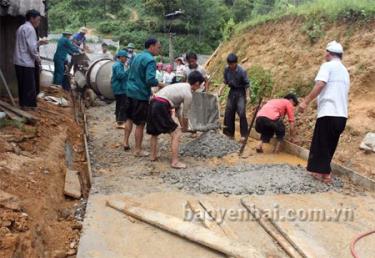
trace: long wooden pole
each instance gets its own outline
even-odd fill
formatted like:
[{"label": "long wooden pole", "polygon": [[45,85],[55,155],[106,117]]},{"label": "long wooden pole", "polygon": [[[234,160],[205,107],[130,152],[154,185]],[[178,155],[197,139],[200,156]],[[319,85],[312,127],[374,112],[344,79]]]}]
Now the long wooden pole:
[{"label": "long wooden pole", "polygon": [[252,120],[248,129],[248,132],[246,136],[245,140],[242,145],[239,153],[240,157],[243,153],[245,148],[249,137],[253,126],[258,112],[260,108],[261,104],[263,100],[263,98],[261,98],[260,97],[259,102],[253,116]]},{"label": "long wooden pole", "polygon": [[16,106],[16,104],[14,100],[13,96],[10,90],[3,74],[2,70],[0,68],[0,76],[3,82],[5,88],[8,94],[10,99],[13,106]]},{"label": "long wooden pole", "polygon": [[176,217],[152,210],[130,205],[127,202],[114,200],[106,202],[108,206],[135,218],[142,221],[190,240],[230,256],[232,257],[245,258],[251,258],[266,257],[255,250],[252,246],[238,242],[219,235],[205,228],[183,220]]}]

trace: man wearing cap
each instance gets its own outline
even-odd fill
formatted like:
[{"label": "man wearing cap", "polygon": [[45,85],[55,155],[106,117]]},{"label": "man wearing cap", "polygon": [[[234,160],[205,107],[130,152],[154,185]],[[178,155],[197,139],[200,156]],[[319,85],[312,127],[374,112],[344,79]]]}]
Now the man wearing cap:
[{"label": "man wearing cap", "polygon": [[331,161],[335,152],[340,136],[345,128],[348,115],[348,97],[350,86],[350,76],[346,68],[342,63],[343,49],[342,45],[336,41],[332,41],[326,46],[325,58],[326,62],[322,65],[315,79],[315,86],[308,96],[306,96],[299,106],[300,111],[304,112],[310,102],[317,98],[318,110],[317,119],[311,144],[308,162],[307,169],[315,178],[329,184],[332,180],[331,175]]},{"label": "man wearing cap", "polygon": [[[74,34],[72,38],[72,41],[75,46],[82,49],[82,50],[88,50],[88,48],[86,44],[86,35],[88,31],[89,30],[85,27],[81,27],[79,32]],[[82,48],[81,47],[82,44]]]},{"label": "man wearing cap", "polygon": [[229,137],[234,138],[235,132],[235,118],[236,112],[239,116],[240,120],[240,125],[241,141],[244,141],[247,135],[248,131],[248,124],[246,116],[246,99],[247,93],[245,92],[249,89],[250,83],[246,71],[238,64],[238,60],[237,56],[233,53],[228,55],[227,60],[228,65],[224,71],[224,83],[230,87],[225,113],[224,120],[224,126],[223,133]]},{"label": "man wearing cap", "polygon": [[37,90],[40,86],[35,84],[37,84],[36,71],[36,65],[40,65],[41,61],[38,51],[38,46],[49,43],[47,40],[38,40],[36,29],[40,24],[41,18],[41,14],[35,10],[29,10],[26,14],[26,22],[17,29],[16,36],[16,41],[14,53],[14,61],[18,86],[19,104],[22,109],[34,109],[37,105]]},{"label": "man wearing cap", "polygon": [[127,50],[128,56],[127,66],[130,66],[136,55],[135,50],[134,52],[135,46],[133,43],[129,43],[127,46]]},{"label": "man wearing cap", "polygon": [[288,116],[290,131],[290,135],[292,142],[294,135],[294,126],[295,122],[294,109],[299,103],[297,98],[295,94],[289,93],[282,99],[273,99],[268,101],[259,111],[257,115],[255,127],[256,131],[261,134],[259,143],[256,149],[257,153],[263,153],[263,143],[269,143],[275,134],[277,139],[278,140],[274,148],[274,153],[278,153],[280,148],[281,143],[285,136],[285,126],[283,120],[286,114]]},{"label": "man wearing cap", "polygon": [[163,87],[156,78],[156,63],[154,56],[159,55],[161,47],[160,43],[157,39],[151,38],[145,42],[145,50],[139,54],[136,55],[128,71],[128,79],[126,87],[126,94],[127,98],[126,105],[126,116],[127,120],[125,124],[125,129],[124,150],[126,151],[130,149],[129,144],[129,137],[132,131],[133,123],[136,125],[135,134],[135,147],[134,152],[135,156],[148,156],[147,152],[142,151],[142,145],[144,128],[147,118],[149,102],[151,95],[151,88],[156,86]]},{"label": "man wearing cap", "polygon": [[78,48],[74,45],[72,43],[70,40],[72,33],[68,32],[63,32],[62,37],[58,40],[57,47],[54,57],[54,73],[53,82],[54,84],[63,86],[65,90],[69,90],[69,87],[64,86],[68,84],[64,81],[65,67],[65,63],[67,62],[67,58],[68,54],[70,55],[79,54],[80,52]]},{"label": "man wearing cap", "polygon": [[112,73],[111,82],[112,90],[116,100],[116,105],[115,114],[116,118],[117,128],[125,128],[124,124],[126,120],[126,114],[125,110],[126,100],[126,89],[127,73],[125,65],[128,57],[127,52],[121,49],[116,56],[117,58],[115,63],[112,67]]}]

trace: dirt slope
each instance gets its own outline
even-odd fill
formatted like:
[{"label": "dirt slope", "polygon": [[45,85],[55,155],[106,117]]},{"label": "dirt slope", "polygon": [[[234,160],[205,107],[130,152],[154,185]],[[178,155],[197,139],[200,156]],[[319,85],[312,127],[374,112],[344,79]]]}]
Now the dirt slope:
[{"label": "dirt slope", "polygon": [[[370,131],[375,132],[375,24],[375,20],[364,25],[342,23],[328,24],[324,25],[324,34],[317,43],[311,44],[308,36],[303,31],[304,21],[300,18],[286,18],[277,22],[269,22],[251,29],[235,37],[228,42],[224,43],[210,63],[208,69],[215,81],[222,82],[222,74],[227,54],[231,52],[237,53],[244,68],[248,69],[254,65],[259,65],[271,71],[274,81],[274,96],[281,95],[293,88],[302,95],[312,88],[314,78],[321,64],[324,60],[324,50],[327,43],[332,40],[340,41],[344,45],[345,53],[343,61],[351,74],[350,113],[347,128],[341,140],[335,159],[344,165],[355,169],[367,176],[375,178],[375,154],[366,154],[359,149],[359,145],[365,134]],[[304,116],[299,118],[298,125],[299,134],[298,139],[300,145],[309,146],[316,115],[316,107],[314,103]]]}]

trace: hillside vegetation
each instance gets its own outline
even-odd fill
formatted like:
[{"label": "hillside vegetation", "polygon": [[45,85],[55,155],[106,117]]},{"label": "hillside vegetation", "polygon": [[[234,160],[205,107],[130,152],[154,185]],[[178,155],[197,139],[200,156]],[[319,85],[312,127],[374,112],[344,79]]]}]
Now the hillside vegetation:
[{"label": "hillside vegetation", "polygon": [[[351,74],[351,85],[348,124],[335,157],[337,161],[375,179],[375,160],[373,155],[366,155],[359,149],[359,145],[366,133],[375,131],[375,32],[374,5],[373,1],[321,0],[315,2],[326,5],[310,4],[298,7],[293,11],[286,12],[286,16],[275,17],[270,13],[262,22],[253,20],[242,23],[240,30],[234,31],[229,40],[222,44],[216,55],[210,63],[208,69],[218,89],[223,77],[222,75],[227,55],[231,52],[237,53],[242,65],[249,73],[252,80],[256,82],[254,87],[260,87],[258,81],[266,78],[267,84],[272,89],[266,91],[266,98],[279,97],[289,92],[296,92],[301,98],[312,89],[315,76],[320,66],[324,61],[325,46],[329,41],[336,40],[343,44],[345,51],[343,61]],[[316,117],[316,104],[313,104],[304,115],[298,115],[298,143],[307,147],[309,146]],[[252,100],[256,100],[258,96],[256,93]],[[252,108],[252,104],[249,108],[249,115]],[[255,92],[262,92],[255,88]],[[224,95],[221,100],[226,100]],[[315,8],[320,11],[314,12]]]}]

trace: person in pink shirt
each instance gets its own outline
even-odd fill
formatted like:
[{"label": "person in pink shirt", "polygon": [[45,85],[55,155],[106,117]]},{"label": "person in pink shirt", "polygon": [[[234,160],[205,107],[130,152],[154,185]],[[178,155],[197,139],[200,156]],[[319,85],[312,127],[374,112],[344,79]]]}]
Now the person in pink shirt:
[{"label": "person in pink shirt", "polygon": [[295,94],[290,93],[282,99],[273,99],[268,101],[259,111],[257,115],[255,127],[256,131],[261,134],[261,140],[256,149],[257,153],[263,153],[263,143],[269,143],[271,139],[275,134],[278,141],[274,149],[275,153],[279,152],[280,144],[285,136],[285,126],[283,120],[287,114],[290,126],[290,136],[293,137],[294,133],[294,125],[295,119],[294,112],[295,108],[299,103],[297,98]]}]

